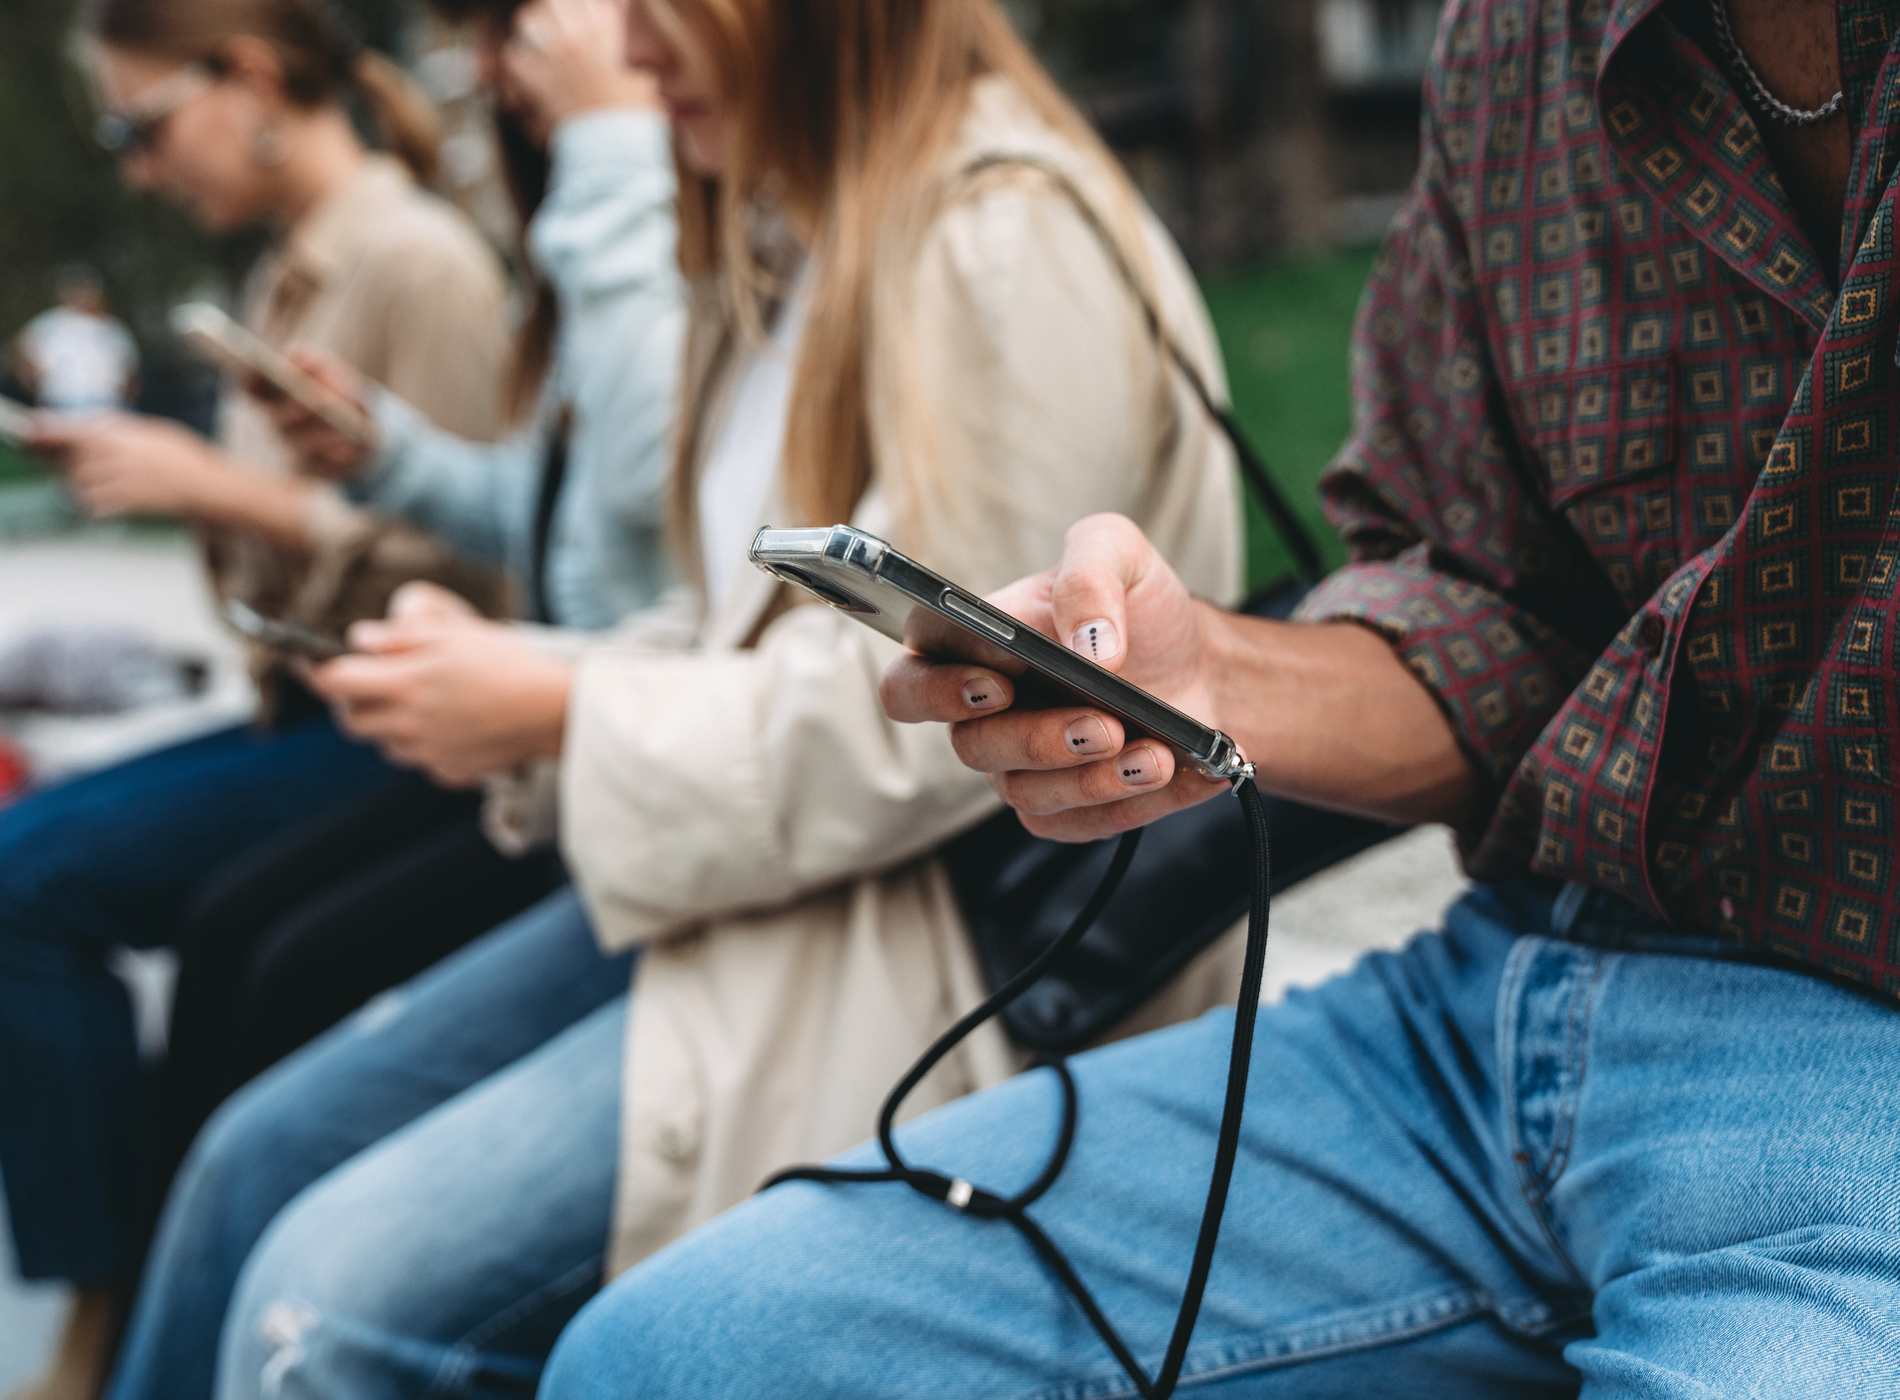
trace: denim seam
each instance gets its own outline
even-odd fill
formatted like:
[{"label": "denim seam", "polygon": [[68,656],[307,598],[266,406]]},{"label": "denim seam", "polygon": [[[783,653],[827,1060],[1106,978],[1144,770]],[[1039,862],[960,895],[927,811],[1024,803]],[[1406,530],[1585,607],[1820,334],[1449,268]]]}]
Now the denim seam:
[{"label": "denim seam", "polygon": [[[1588,1290],[1588,1280],[1568,1251],[1548,1211],[1546,1188],[1541,1185],[1524,1127],[1518,1103],[1518,1051],[1522,1021],[1523,988],[1529,977],[1530,964],[1550,942],[1531,937],[1520,939],[1509,953],[1497,996],[1499,1008],[1495,1048],[1511,1166],[1527,1209],[1558,1265],[1566,1271],[1578,1288]],[[1571,945],[1563,945],[1566,954],[1581,951]]]},{"label": "denim seam", "polygon": [[[1422,1337],[1489,1315],[1520,1335],[1539,1336],[1571,1324],[1576,1316],[1544,1309],[1544,1318],[1534,1325],[1510,1323],[1500,1302],[1488,1290],[1456,1289],[1421,1296],[1369,1316],[1364,1312],[1337,1315],[1329,1321],[1289,1328],[1242,1344],[1232,1342],[1206,1348],[1197,1359],[1191,1354],[1179,1382],[1183,1389],[1217,1380],[1368,1350]],[[1023,1400],[1132,1400],[1140,1394],[1123,1376],[1075,1382],[1030,1393]],[[1277,1343],[1273,1340],[1316,1333],[1321,1336],[1303,1345],[1297,1341]]]},{"label": "denim seam", "polygon": [[590,1275],[599,1276],[604,1264],[604,1251],[596,1251],[580,1264],[535,1289],[465,1332],[450,1345],[423,1397],[451,1396],[460,1393],[478,1361],[481,1343],[550,1299],[567,1294]]},{"label": "denim seam", "polygon": [[1521,1022],[1522,988],[1528,976],[1528,965],[1538,946],[1534,938],[1522,938],[1515,943],[1507,956],[1497,995],[1498,1012],[1494,1051],[1503,1107],[1508,1150],[1521,1184],[1530,1156],[1516,1091],[1517,1077],[1517,1048]]},{"label": "denim seam", "polygon": [[1571,993],[1565,1036],[1567,1061],[1565,1090],[1558,1111],[1559,1131],[1554,1135],[1551,1155],[1540,1177],[1540,1193],[1547,1197],[1567,1168],[1574,1142],[1584,1080],[1588,1067],[1588,1026],[1593,1015],[1607,960],[1605,954],[1591,951],[1583,954],[1589,961],[1588,986],[1579,994]]}]

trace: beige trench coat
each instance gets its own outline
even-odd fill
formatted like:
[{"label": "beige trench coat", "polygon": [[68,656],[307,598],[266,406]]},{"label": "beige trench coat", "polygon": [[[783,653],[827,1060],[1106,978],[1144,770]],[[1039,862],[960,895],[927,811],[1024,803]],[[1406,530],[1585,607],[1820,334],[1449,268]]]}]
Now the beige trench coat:
[{"label": "beige trench coat", "polygon": [[[696,617],[685,599],[585,654],[579,665],[559,786],[561,842],[606,949],[638,948],[623,1080],[623,1142],[610,1263],[617,1272],[750,1194],[773,1169],[838,1153],[871,1135],[881,1098],[917,1054],[985,991],[935,847],[998,810],[992,789],[955,759],[943,728],[892,725],[878,707],[878,680],[897,648],[865,628],[822,606],[782,610],[776,584],[749,568],[714,616]],[[1242,519],[1231,454],[1152,341],[1138,305],[1074,205],[1045,175],[1013,170],[958,193],[934,222],[920,261],[910,321],[911,381],[931,409],[931,458],[969,510],[897,541],[949,576],[987,590],[1052,564],[1070,523],[1095,511],[1121,511],[1139,520],[1199,594],[1231,599],[1241,588]],[[1084,190],[1098,182],[1000,83],[980,89],[955,170],[989,153],[1030,154],[1066,169]],[[1169,325],[1214,384],[1223,383],[1214,339],[1193,281],[1158,227],[1149,226],[1152,272]],[[1021,1068],[1021,1057],[992,1025],[943,1063],[910,1102],[917,1112],[1000,1081]],[[1144,1024],[1164,1024],[1233,997],[1239,959],[1230,938],[1147,1008]],[[894,386],[872,386],[873,430],[880,470],[903,446]],[[898,529],[877,480],[854,522],[883,535]]]},{"label": "beige trench coat", "polygon": [[[509,351],[507,291],[501,262],[469,223],[442,200],[420,188],[396,159],[371,154],[343,188],[309,214],[253,272],[241,318],[263,341],[281,350],[299,346],[328,352],[399,395],[447,431],[480,440],[491,438],[506,425],[500,412],[501,388]],[[215,593],[334,635],[359,618],[383,616],[392,591],[410,579],[436,580],[492,613],[507,602],[503,580],[492,569],[469,562],[418,529],[380,519],[327,488],[312,498],[310,554],[296,557],[243,530],[210,526],[199,533]],[[281,476],[294,472],[293,460],[262,407],[233,385],[220,408],[220,443],[232,458],[250,468]],[[268,648],[254,648],[250,659],[269,716],[282,657]]]}]

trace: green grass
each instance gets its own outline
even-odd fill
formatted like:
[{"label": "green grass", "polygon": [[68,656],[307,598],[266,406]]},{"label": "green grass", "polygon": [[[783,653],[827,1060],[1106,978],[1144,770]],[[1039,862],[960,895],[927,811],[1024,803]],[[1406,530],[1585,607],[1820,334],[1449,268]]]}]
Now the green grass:
[{"label": "green grass", "polygon": [[44,469],[4,443],[0,443],[0,487],[20,482],[44,479],[45,473]]},{"label": "green grass", "polygon": [[[1374,258],[1370,250],[1275,264],[1245,273],[1209,279],[1203,286],[1225,351],[1238,416],[1277,482],[1319,539],[1331,564],[1343,558],[1343,550],[1320,511],[1316,491],[1317,480],[1343,442],[1349,427],[1348,346],[1360,294]],[[1250,504],[1250,578],[1255,585],[1284,573],[1288,561],[1264,522]]]}]

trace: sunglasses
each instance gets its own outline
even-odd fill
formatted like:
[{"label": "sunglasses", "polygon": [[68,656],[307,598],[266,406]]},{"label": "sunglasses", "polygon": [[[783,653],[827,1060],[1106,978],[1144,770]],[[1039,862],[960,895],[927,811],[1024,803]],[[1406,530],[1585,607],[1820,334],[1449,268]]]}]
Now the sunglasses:
[{"label": "sunglasses", "polygon": [[135,109],[103,112],[95,121],[94,136],[99,146],[109,155],[121,159],[148,151],[156,144],[172,117],[211,86],[214,77],[202,66],[194,65],[182,69],[154,86]]}]

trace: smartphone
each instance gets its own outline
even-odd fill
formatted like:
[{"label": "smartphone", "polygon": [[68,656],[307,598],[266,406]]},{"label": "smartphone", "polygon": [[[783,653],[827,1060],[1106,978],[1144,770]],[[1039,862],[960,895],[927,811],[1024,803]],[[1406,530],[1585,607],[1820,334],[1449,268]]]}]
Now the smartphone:
[{"label": "smartphone", "polygon": [[832,607],[927,656],[970,662],[1042,682],[1022,697],[1034,704],[1067,703],[1105,710],[1121,719],[1131,734],[1167,742],[1209,779],[1234,785],[1251,775],[1250,766],[1230,737],[1190,717],[909,558],[879,538],[850,526],[810,529],[762,529],[750,549],[750,560],[768,573],[808,591]]},{"label": "smartphone", "polygon": [[0,396],[0,440],[12,446],[22,446],[32,426],[34,416],[32,411],[15,400]]},{"label": "smartphone", "polygon": [[284,396],[291,399],[360,446],[370,445],[370,423],[358,406],[297,367],[292,361],[213,305],[201,302],[176,306],[170,318],[173,331],[200,358],[238,377],[256,376]]},{"label": "smartphone", "polygon": [[226,623],[248,640],[293,656],[319,663],[331,661],[348,654],[350,649],[338,640],[297,624],[264,616],[243,602],[234,599],[223,602],[220,611]]}]

